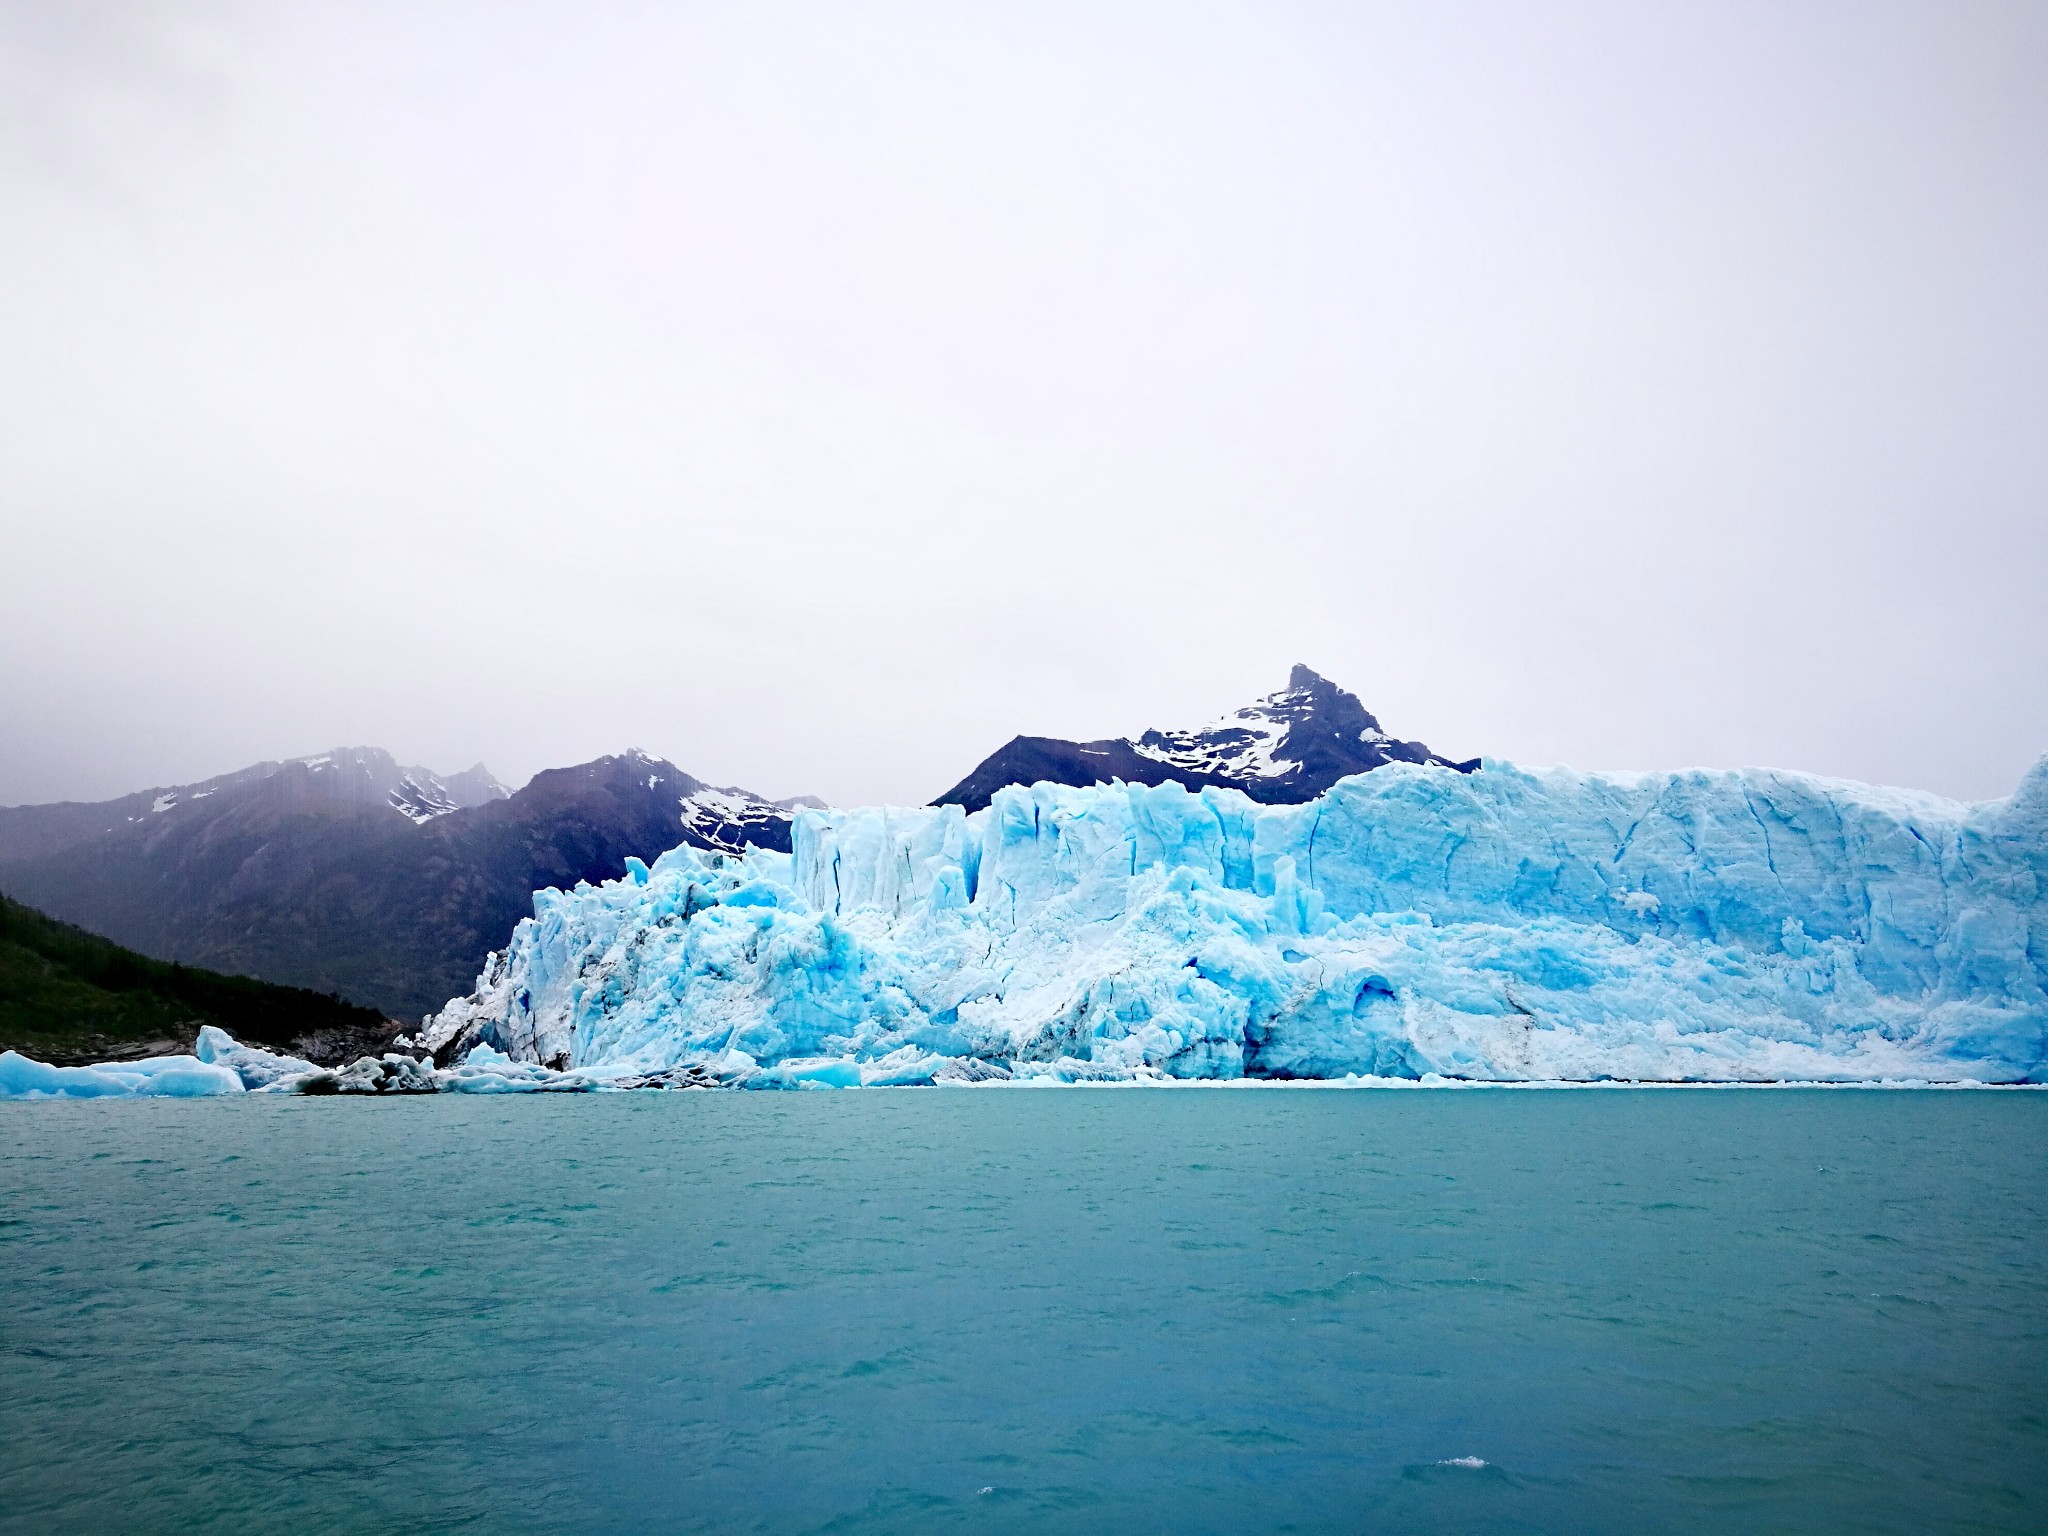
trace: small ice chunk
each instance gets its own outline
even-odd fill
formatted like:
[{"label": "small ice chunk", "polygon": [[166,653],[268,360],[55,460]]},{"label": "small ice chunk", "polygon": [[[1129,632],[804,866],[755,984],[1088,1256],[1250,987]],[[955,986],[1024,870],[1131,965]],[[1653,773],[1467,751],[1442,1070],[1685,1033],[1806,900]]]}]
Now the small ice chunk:
[{"label": "small ice chunk", "polygon": [[200,1029],[194,1055],[202,1062],[220,1066],[235,1072],[246,1090],[259,1090],[287,1078],[314,1072],[319,1069],[311,1062],[294,1056],[278,1054],[255,1047],[242,1045],[224,1030],[208,1024]]}]

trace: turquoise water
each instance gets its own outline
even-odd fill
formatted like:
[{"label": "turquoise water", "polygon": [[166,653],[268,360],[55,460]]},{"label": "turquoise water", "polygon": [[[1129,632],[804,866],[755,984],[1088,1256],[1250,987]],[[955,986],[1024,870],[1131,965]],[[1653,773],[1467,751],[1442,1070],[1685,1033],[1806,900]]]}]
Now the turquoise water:
[{"label": "turquoise water", "polygon": [[1191,1089],[32,1104],[0,1112],[0,1531],[1485,1531],[1490,1532],[2048,1530],[2048,1095],[1983,1093],[1735,1092],[1346,1092]]}]

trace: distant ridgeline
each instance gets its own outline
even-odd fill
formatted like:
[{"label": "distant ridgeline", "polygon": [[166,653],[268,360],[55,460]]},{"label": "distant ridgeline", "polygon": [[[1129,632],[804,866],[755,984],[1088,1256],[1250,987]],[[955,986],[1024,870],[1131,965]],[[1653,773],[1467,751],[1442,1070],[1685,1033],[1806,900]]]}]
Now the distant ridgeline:
[{"label": "distant ridgeline", "polygon": [[348,749],[281,763],[265,763],[199,784],[146,791],[110,802],[0,808],[0,891],[152,956],[338,994],[412,1021],[467,986],[488,952],[503,945],[540,887],[616,878],[630,855],[650,859],[674,846],[788,848],[791,806],[704,782],[638,751],[541,774],[511,795],[481,766],[451,777],[401,765],[379,749]]},{"label": "distant ridgeline", "polygon": [[1139,737],[1082,742],[1018,735],[931,803],[959,805],[970,811],[983,809],[1000,788],[1044,782],[1081,786],[1117,781],[1153,785],[1172,779],[1193,790],[1209,786],[1239,789],[1254,801],[1269,804],[1301,803],[1317,797],[1340,779],[1397,762],[1438,765],[1469,773],[1479,766],[1478,758],[1457,763],[1439,756],[1422,743],[1392,739],[1357,698],[1301,664],[1292,669],[1288,687],[1201,729],[1180,731],[1147,730]]},{"label": "distant ridgeline", "polygon": [[326,1034],[345,1044],[380,1038],[389,1032],[381,1014],[319,993],[153,960],[0,896],[0,1048],[14,1048],[43,1060],[102,1059],[133,1053],[187,1048],[200,1025],[215,1024],[241,1039],[283,1047]]},{"label": "distant ridgeline", "polygon": [[447,1061],[484,1044],[519,1061],[633,1079],[821,1087],[1026,1078],[1400,1078],[1712,1081],[2048,1080],[2048,758],[2005,800],[1971,804],[1788,772],[1753,770],[1597,775],[1487,761],[1476,773],[1402,762],[1347,778],[1305,804],[1260,804],[1234,789],[1142,784],[1000,787],[985,810],[872,808],[799,814],[793,851],[713,860],[683,848],[611,885],[537,896],[535,915],[421,1039]]}]

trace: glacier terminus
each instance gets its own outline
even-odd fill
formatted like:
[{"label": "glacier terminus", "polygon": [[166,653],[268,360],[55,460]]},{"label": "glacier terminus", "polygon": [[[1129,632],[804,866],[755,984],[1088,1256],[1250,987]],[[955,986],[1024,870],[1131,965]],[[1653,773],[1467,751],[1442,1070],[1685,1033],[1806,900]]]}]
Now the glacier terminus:
[{"label": "glacier terminus", "polygon": [[684,845],[605,884],[544,892],[470,993],[426,1020],[417,1040],[446,1070],[464,1062],[613,1084],[838,1087],[1011,1080],[1059,1082],[1161,1079],[2024,1083],[2048,1081],[2048,758],[2005,800],[1975,803],[1766,769],[1599,775],[1486,759],[1476,766],[1400,761],[1343,778],[1303,804],[1260,804],[1236,788],[1132,783],[1007,785],[971,814],[960,805],[796,811],[789,853],[754,848],[732,856]]}]

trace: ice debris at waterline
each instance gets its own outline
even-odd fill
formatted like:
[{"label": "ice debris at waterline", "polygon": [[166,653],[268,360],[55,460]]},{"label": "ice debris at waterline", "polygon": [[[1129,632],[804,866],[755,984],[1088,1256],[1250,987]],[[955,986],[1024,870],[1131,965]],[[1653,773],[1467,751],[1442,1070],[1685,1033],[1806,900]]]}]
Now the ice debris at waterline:
[{"label": "ice debris at waterline", "polygon": [[1595,775],[1487,761],[1476,774],[1399,763],[1342,781],[1308,804],[1260,806],[1234,790],[1128,785],[1008,787],[972,816],[956,806],[801,812],[790,855],[754,850],[730,858],[681,847],[602,886],[544,892],[473,991],[426,1021],[418,1042],[446,1063],[486,1047],[502,1058],[632,1084],[720,1081],[808,1087],[1025,1079],[1436,1077],[1497,1081],[2048,1081],[2048,758],[2006,800],[1974,804],[1793,773],[1757,770]]},{"label": "ice debris at waterline", "polygon": [[140,1097],[198,1098],[249,1093],[362,1094],[477,1092],[587,1091],[610,1085],[579,1073],[560,1073],[511,1060],[483,1045],[470,1052],[467,1060],[450,1070],[398,1053],[362,1058],[340,1070],[323,1069],[308,1061],[241,1044],[216,1026],[201,1028],[194,1054],[102,1063],[83,1067],[57,1067],[9,1051],[0,1052],[0,1099]]}]

